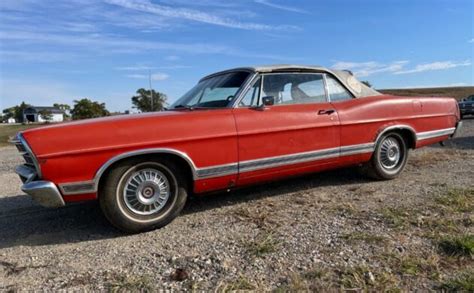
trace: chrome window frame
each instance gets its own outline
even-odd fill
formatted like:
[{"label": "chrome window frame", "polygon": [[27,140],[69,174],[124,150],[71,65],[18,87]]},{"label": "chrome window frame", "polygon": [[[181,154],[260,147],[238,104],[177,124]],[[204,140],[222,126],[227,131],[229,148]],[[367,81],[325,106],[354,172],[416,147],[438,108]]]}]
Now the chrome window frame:
[{"label": "chrome window frame", "polygon": [[[327,81],[327,76],[329,76],[333,79],[337,81],[342,88],[343,88],[351,95],[351,99],[347,99],[350,100],[355,99],[356,97],[351,90],[347,88],[344,83],[341,82],[337,76],[332,75],[328,73],[324,73],[324,79],[326,87],[326,90],[329,102],[331,102],[332,104],[333,101],[331,101],[331,96],[329,91],[329,87]],[[336,103],[346,101],[348,100],[342,100],[340,101],[334,101]]]},{"label": "chrome window frame", "polygon": [[[256,106],[239,106],[239,104],[254,84],[258,77],[262,77],[261,79],[260,90],[258,99],[258,103],[262,97],[263,88],[263,84],[265,76],[272,75],[290,74],[293,75],[298,74],[321,75],[325,92],[325,96],[326,102],[320,102],[304,103],[309,105],[314,104],[330,103],[330,101],[325,78],[325,72],[309,72],[303,71],[299,72],[284,71],[280,72],[256,73],[251,84],[247,85],[246,87],[236,101],[232,106],[234,108],[251,108]],[[299,105],[303,105],[303,103],[297,103],[298,104],[277,104],[272,106],[280,106]]]}]

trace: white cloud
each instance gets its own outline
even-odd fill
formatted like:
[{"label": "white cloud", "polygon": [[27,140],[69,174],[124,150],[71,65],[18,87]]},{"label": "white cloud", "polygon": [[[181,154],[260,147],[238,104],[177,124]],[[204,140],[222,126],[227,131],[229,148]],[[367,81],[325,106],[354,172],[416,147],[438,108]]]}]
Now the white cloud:
[{"label": "white cloud", "polygon": [[304,14],[308,14],[308,12],[304,10],[294,7],[278,4],[272,2],[267,0],[254,0],[254,2],[273,8],[291,12],[301,13]]},{"label": "white cloud", "polygon": [[356,76],[360,77],[364,77],[369,76],[373,74],[380,73],[391,72],[391,73],[399,71],[409,62],[405,60],[396,61],[386,64],[381,63],[372,61],[366,62],[350,62],[340,61],[335,63],[331,67],[337,70],[351,70]]},{"label": "white cloud", "polygon": [[281,25],[275,26],[264,24],[238,21],[228,18],[194,9],[182,8],[178,8],[162,5],[152,3],[148,0],[141,0],[137,1],[127,0],[105,0],[105,2],[111,4],[137,11],[140,11],[165,17],[189,20],[204,23],[220,26],[239,29],[250,30],[294,30],[299,28],[295,26]]},{"label": "white cloud", "polygon": [[471,64],[470,60],[466,60],[466,61],[459,62],[449,61],[440,61],[429,63],[420,64],[415,66],[414,68],[406,70],[399,70],[394,73],[396,74],[403,74],[416,73],[430,71],[434,71],[445,70],[458,67],[470,66]]},{"label": "white cloud", "polygon": [[167,56],[166,55],[165,60],[170,61],[177,61],[181,59],[179,56],[173,55],[169,55],[171,56]]},{"label": "white cloud", "polygon": [[[51,105],[56,102],[66,102],[70,104],[75,99],[81,96],[69,85],[61,82],[48,80],[42,80],[26,78],[24,79],[6,79],[2,78],[0,81],[0,95],[3,101],[3,105],[0,104],[0,108],[9,107],[24,101],[29,104],[40,106],[46,106]],[[7,100],[11,104],[4,104]]]},{"label": "white cloud", "polygon": [[[162,81],[168,79],[169,75],[168,75],[164,73],[153,73],[155,74],[151,74],[151,80],[156,81]],[[149,79],[150,77],[149,75],[145,74],[130,74],[125,76],[136,79]]]},{"label": "white cloud", "polygon": [[469,66],[471,65],[471,60],[466,60],[461,62],[447,61],[438,61],[429,63],[419,64],[410,69],[406,69],[406,68],[410,61],[403,60],[401,61],[396,61],[386,64],[372,61],[366,62],[350,62],[340,61],[335,63],[331,67],[337,70],[351,70],[357,77],[364,77],[379,73],[390,73],[398,75],[402,74],[417,73],[431,71],[445,70],[458,67]]},{"label": "white cloud", "polygon": [[161,66],[157,66],[139,65],[134,65],[130,66],[126,66],[118,67],[113,68],[116,70],[129,71],[142,71],[160,69],[180,69],[191,68],[191,66],[183,65],[177,65]]},{"label": "white cloud", "polygon": [[470,43],[474,43],[474,38],[473,38],[468,41]]}]

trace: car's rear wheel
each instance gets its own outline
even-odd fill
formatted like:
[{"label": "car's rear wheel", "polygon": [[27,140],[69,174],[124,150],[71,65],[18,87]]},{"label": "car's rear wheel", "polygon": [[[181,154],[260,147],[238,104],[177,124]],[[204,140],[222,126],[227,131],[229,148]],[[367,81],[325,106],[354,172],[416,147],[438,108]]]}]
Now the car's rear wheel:
[{"label": "car's rear wheel", "polygon": [[392,132],[383,135],[377,142],[371,161],[368,164],[367,174],[371,177],[376,179],[383,180],[394,179],[402,172],[406,164],[409,151],[405,139],[398,132]]},{"label": "car's rear wheel", "polygon": [[117,164],[108,174],[100,188],[99,200],[102,211],[108,220],[116,227],[126,232],[135,233],[159,228],[168,224],[180,213],[187,199],[187,181],[172,161],[163,159],[157,160],[144,158],[128,160]]}]

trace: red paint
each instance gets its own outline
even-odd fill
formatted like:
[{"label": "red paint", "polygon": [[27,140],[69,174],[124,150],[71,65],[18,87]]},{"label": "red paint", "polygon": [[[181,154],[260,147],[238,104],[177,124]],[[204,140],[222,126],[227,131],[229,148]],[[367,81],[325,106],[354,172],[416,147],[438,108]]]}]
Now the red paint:
[{"label": "red paint", "polygon": [[[24,131],[23,134],[41,163],[43,178],[58,184],[92,180],[100,167],[110,159],[123,153],[148,148],[170,148],[187,154],[193,161],[196,167],[200,168],[323,149],[374,142],[380,132],[392,125],[407,125],[418,133],[454,127],[459,118],[459,112],[455,99],[448,98],[399,97],[382,95],[334,103],[274,106],[262,111],[244,108],[211,110],[177,111],[118,116],[53,125]],[[234,185],[241,186],[296,175],[356,164],[370,160],[371,154],[361,154],[290,165],[215,178],[195,180],[193,189],[197,193],[226,189]],[[95,194],[64,196],[66,202],[96,198]],[[447,136],[417,142],[416,148],[445,140]],[[332,115],[318,115],[318,110],[336,109]]]}]

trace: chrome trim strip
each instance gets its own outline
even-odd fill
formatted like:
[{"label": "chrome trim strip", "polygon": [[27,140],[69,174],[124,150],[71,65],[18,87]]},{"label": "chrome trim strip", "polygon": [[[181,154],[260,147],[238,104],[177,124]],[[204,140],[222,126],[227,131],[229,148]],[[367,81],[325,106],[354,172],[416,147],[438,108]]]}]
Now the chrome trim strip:
[{"label": "chrome trim strip", "polygon": [[202,168],[196,169],[197,177],[200,179],[215,177],[223,176],[238,173],[238,163],[233,163],[229,164],[221,165],[210,167]]},{"label": "chrome trim strip", "polygon": [[437,130],[429,131],[417,133],[416,136],[417,140],[424,140],[438,137],[442,136],[451,135],[456,131],[456,128],[454,127],[452,128],[443,129]]},{"label": "chrome trim strip", "polygon": [[[89,193],[97,192],[100,179],[105,170],[114,163],[125,158],[143,154],[152,154],[167,153],[179,155],[188,162],[192,170],[194,180],[205,179],[252,171],[280,166],[325,159],[354,154],[358,154],[372,152],[374,148],[374,143],[361,144],[320,150],[266,158],[245,161],[238,163],[233,163],[201,168],[196,168],[194,163],[185,153],[170,149],[148,149],[121,154],[107,161],[97,172],[93,180],[88,181],[65,183],[58,185],[63,195],[69,195]],[[85,186],[90,186],[89,190]]]},{"label": "chrome trim strip", "polygon": [[95,182],[94,180],[90,180],[88,181],[84,181],[69,183],[60,184],[58,185],[60,190],[63,195],[73,195],[77,194],[94,193],[98,190],[95,189]]}]

